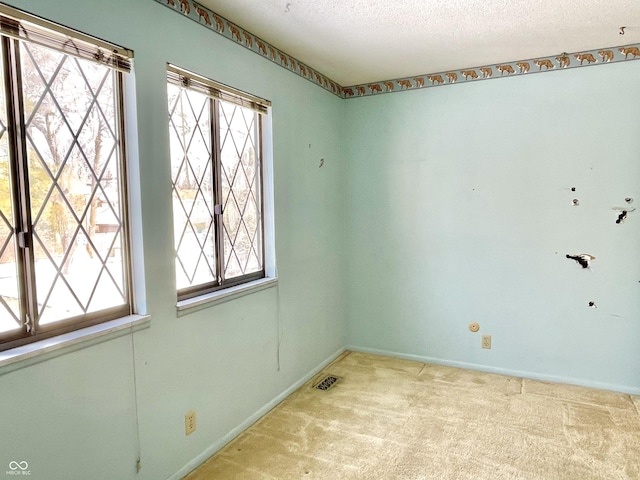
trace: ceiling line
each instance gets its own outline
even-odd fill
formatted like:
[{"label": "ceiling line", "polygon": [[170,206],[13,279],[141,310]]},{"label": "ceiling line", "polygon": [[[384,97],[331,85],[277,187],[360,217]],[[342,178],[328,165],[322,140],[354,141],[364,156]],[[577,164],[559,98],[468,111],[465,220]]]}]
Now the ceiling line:
[{"label": "ceiling line", "polygon": [[192,0],[154,0],[159,3],[261,56],[266,59],[309,81],[343,99],[421,89],[454,84],[556,71],[575,68],[636,60],[640,60],[640,44],[634,44],[569,53],[564,52],[559,54],[511,62],[411,76],[402,78],[371,82],[344,87],[333,80],[218,14]]}]

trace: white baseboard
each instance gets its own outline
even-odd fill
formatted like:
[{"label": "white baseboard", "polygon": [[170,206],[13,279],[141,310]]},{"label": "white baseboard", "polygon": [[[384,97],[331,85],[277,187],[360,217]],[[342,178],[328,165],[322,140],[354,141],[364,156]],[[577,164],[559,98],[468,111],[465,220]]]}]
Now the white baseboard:
[{"label": "white baseboard", "polygon": [[266,404],[223,437],[212,444],[200,454],[185,465],[179,471],[167,478],[167,480],[180,480],[203,463],[214,454],[234,439],[299,388],[316,375],[323,369],[345,352],[346,348],[341,348],[305,375],[299,380],[290,386],[276,397]]},{"label": "white baseboard", "polygon": [[613,391],[633,395],[640,395],[640,388],[633,386],[613,384],[553,375],[543,374],[532,372],[507,369],[478,364],[475,364],[430,357],[399,353],[390,351],[352,346],[346,346],[344,350],[356,352],[368,353],[422,362],[469,369],[505,375],[555,383],[559,383],[568,384]]}]

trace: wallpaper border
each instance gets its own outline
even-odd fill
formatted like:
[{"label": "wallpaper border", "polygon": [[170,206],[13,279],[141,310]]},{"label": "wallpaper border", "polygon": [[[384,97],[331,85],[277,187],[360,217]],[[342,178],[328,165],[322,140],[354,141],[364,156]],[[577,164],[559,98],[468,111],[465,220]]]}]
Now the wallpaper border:
[{"label": "wallpaper border", "polygon": [[346,99],[449,85],[459,83],[466,83],[492,79],[512,77],[575,68],[636,60],[640,60],[640,44],[633,44],[569,53],[564,52],[554,55],[468,68],[412,76],[347,86],[343,86],[309,66],[193,0],[154,0],[159,3],[265,58],[270,61],[302,77],[339,97]]},{"label": "wallpaper border", "polygon": [[453,70],[361,84],[343,88],[343,97],[367,96],[439,86],[526,75],[575,68],[636,60],[640,60],[640,44],[632,44],[623,46],[561,54],[470,68]]},{"label": "wallpaper border", "polygon": [[268,60],[304,78],[338,96],[344,98],[342,87],[334,81],[283,51],[277,48],[255,35],[198,3],[192,0],[154,0],[158,2],[232,41],[250,50]]}]

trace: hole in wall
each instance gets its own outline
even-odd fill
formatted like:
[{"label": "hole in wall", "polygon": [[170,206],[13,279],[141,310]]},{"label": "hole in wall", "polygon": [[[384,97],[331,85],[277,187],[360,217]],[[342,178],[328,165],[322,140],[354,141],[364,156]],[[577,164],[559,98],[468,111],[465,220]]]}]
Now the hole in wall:
[{"label": "hole in wall", "polygon": [[624,222],[627,218],[629,213],[633,212],[636,209],[633,207],[613,207],[613,210],[619,212],[615,222],[616,224],[620,224]]},{"label": "hole in wall", "polygon": [[576,255],[566,254],[566,258],[576,261],[579,265],[586,269],[590,266],[590,262],[594,260],[596,257],[592,255],[588,254],[580,254]]}]

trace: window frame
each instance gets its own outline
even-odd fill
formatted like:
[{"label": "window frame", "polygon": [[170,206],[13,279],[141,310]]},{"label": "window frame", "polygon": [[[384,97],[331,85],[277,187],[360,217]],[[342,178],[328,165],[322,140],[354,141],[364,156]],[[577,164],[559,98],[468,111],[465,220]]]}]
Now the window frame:
[{"label": "window frame", "polygon": [[[269,255],[267,251],[267,231],[265,205],[265,163],[264,142],[265,132],[264,117],[269,114],[271,103],[267,100],[214,81],[171,64],[167,64],[167,83],[171,85],[200,93],[208,97],[209,125],[208,131],[211,148],[212,194],[212,203],[215,209],[211,218],[215,231],[215,280],[176,289],[178,304],[198,300],[217,293],[224,293],[246,285],[253,284],[257,281],[269,279]],[[218,209],[223,204],[222,183],[222,161],[219,116],[221,100],[253,111],[256,131],[257,187],[260,193],[258,199],[261,267],[258,271],[229,278],[224,278],[224,211]],[[175,194],[175,186],[176,180],[172,178],[172,199]],[[177,245],[173,245],[177,261],[178,259]],[[169,127],[171,128],[172,112],[169,112]],[[175,214],[172,227],[176,227]],[[177,270],[175,276],[177,283]]]},{"label": "window frame", "polygon": [[[0,333],[0,352],[71,333],[118,319],[131,318],[134,313],[135,297],[131,235],[128,161],[127,154],[125,96],[125,73],[131,71],[132,51],[4,5],[0,5],[0,47],[3,53],[1,67],[4,73],[2,88],[6,99],[8,161],[9,165],[13,227],[9,232],[15,252],[16,274],[19,302],[20,328]],[[122,304],[76,315],[40,325],[35,263],[34,238],[35,226],[33,222],[31,204],[32,194],[29,184],[28,132],[25,122],[25,101],[23,97],[22,72],[25,64],[21,57],[21,42],[55,50],[68,57],[92,61],[110,69],[113,85],[114,161],[118,170],[118,211],[120,218],[120,241],[114,245],[121,246],[122,289],[123,297]],[[52,178],[52,188],[58,182]]]}]

